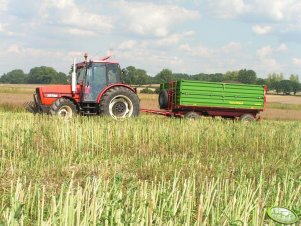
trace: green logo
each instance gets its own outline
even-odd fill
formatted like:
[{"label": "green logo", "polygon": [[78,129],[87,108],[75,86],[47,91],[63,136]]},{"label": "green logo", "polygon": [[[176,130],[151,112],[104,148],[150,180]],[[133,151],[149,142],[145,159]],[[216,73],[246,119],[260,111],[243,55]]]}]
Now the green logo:
[{"label": "green logo", "polygon": [[286,208],[280,207],[269,207],[267,210],[267,214],[269,218],[278,223],[285,224],[285,225],[289,224],[293,224],[299,221],[299,218],[297,214],[293,211]]}]

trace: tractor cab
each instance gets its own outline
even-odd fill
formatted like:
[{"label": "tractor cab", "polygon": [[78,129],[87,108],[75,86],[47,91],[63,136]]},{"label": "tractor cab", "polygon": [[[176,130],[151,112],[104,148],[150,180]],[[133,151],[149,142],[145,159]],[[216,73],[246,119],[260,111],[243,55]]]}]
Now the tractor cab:
[{"label": "tractor cab", "polygon": [[76,77],[77,85],[80,85],[81,89],[81,102],[96,102],[99,95],[104,88],[112,84],[121,83],[121,71],[120,67],[118,63],[113,62],[91,61],[87,63],[80,63],[76,65]]}]

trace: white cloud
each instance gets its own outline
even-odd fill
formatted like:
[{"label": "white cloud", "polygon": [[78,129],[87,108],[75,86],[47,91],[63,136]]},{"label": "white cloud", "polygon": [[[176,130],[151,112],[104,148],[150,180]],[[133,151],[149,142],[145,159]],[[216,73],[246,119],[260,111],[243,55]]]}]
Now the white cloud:
[{"label": "white cloud", "polygon": [[239,15],[243,14],[249,11],[250,9],[250,5],[245,2],[244,0],[207,0],[209,4],[209,6],[216,16],[220,18],[234,18]]},{"label": "white cloud", "polygon": [[122,15],[122,20],[126,27],[136,34],[143,35],[159,37],[165,37],[169,34],[172,27],[176,27],[182,22],[188,20],[193,20],[201,17],[197,11],[185,9],[175,5],[160,5],[152,3],[140,2],[131,2],[121,1],[116,4],[116,7],[120,9]]},{"label": "white cloud", "polygon": [[14,35],[16,33],[7,30],[4,25],[3,26],[0,22],[0,35],[2,32],[2,34],[10,36]]},{"label": "white cloud", "polygon": [[256,66],[260,71],[269,72],[273,72],[277,71],[281,72],[282,68],[283,70],[283,65],[279,64],[277,60],[275,58],[275,51],[278,51],[278,49],[274,49],[269,45],[267,45],[257,50],[257,56],[258,62]]},{"label": "white cloud", "polygon": [[9,46],[6,51],[8,54],[15,55],[21,55],[19,54],[29,57],[39,57],[47,55],[50,55],[48,54],[54,51],[46,51],[41,49],[31,48],[24,47],[21,45],[17,44],[13,44]]},{"label": "white cloud", "polygon": [[300,20],[301,2],[298,0],[284,0],[286,1],[280,0],[266,0],[264,1],[260,0],[256,0],[253,5],[253,9],[256,9],[256,12],[263,14],[261,15],[266,15],[270,18],[277,21],[286,20],[294,21],[296,20]]},{"label": "white cloud", "polygon": [[110,17],[94,13],[87,10],[84,5],[75,4],[74,0],[51,0],[49,1],[44,1],[40,9],[40,15],[47,23],[51,22],[52,23],[57,23],[69,27],[69,30],[67,29],[68,32],[76,35],[83,35],[83,32],[79,32],[81,28],[84,32],[91,31],[86,34],[93,35],[94,32],[101,31],[108,31],[112,29],[113,25],[112,19]]},{"label": "white cloud", "polygon": [[143,46],[154,47],[161,48],[159,49],[166,48],[176,48],[182,41],[194,36],[194,32],[192,31],[186,31],[188,32],[184,32],[171,34],[165,37],[159,38],[157,38],[153,40],[147,40],[142,42],[143,44]]},{"label": "white cloud", "polygon": [[283,43],[279,45],[276,50],[280,52],[284,52],[288,50],[288,48],[286,44]]},{"label": "white cloud", "polygon": [[242,47],[241,43],[235,42],[231,42],[221,48],[221,51],[224,53],[229,53],[240,52],[242,48]]},{"label": "white cloud", "polygon": [[213,14],[218,17],[225,18],[233,18],[242,15],[248,14],[254,16],[254,20],[256,21],[259,15],[262,18],[269,18],[276,21],[286,20],[293,21],[300,21],[301,16],[300,14],[301,8],[301,4],[300,0],[255,0],[251,1],[243,0],[206,0],[207,3]]},{"label": "white cloud", "polygon": [[257,54],[260,59],[264,59],[271,56],[273,52],[273,50],[271,46],[269,45],[267,46],[265,46],[257,50]]},{"label": "white cloud", "polygon": [[196,57],[200,57],[204,58],[209,57],[212,55],[212,50],[205,46],[200,44],[196,46],[193,46],[193,47],[188,44],[184,44],[179,47],[179,48],[191,56]]},{"label": "white cloud", "polygon": [[263,35],[270,33],[272,29],[272,27],[268,25],[254,25],[252,28],[252,29],[256,34]]},{"label": "white cloud", "polygon": [[301,58],[293,58],[293,63],[297,66],[301,67]]},{"label": "white cloud", "polygon": [[134,40],[127,40],[129,41],[125,41],[119,44],[118,49],[123,50],[129,50],[135,48],[135,47],[137,44],[138,43]]},{"label": "white cloud", "polygon": [[74,28],[70,28],[69,30],[68,28],[68,32],[72,35],[83,36],[93,36],[97,34],[94,31],[81,29]]},{"label": "white cloud", "polygon": [[0,11],[6,11],[8,7],[8,0],[0,0]]},{"label": "white cloud", "polygon": [[18,43],[14,43],[5,48],[1,49],[0,56],[2,57],[2,61],[0,63],[1,68],[5,67],[6,69],[4,72],[17,68],[23,69],[24,71],[28,71],[32,68],[37,66],[44,65],[52,67],[59,71],[68,72],[72,63],[73,57],[78,57],[78,59],[82,59],[83,53],[78,53],[76,56],[75,51],[68,53],[67,51],[63,50],[52,49],[34,48],[24,46]]}]

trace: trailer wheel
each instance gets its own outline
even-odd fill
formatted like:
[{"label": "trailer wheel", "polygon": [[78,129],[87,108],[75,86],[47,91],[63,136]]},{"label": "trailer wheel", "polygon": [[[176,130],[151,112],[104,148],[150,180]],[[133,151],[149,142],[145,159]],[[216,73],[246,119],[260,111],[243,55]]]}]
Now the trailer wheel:
[{"label": "trailer wheel", "polygon": [[130,117],[134,117],[139,115],[140,106],[140,102],[138,96],[133,92],[129,89],[121,86],[117,86],[119,87],[114,87],[106,91],[104,95],[102,96],[100,104],[100,112],[101,114],[110,116],[115,119],[121,119]]},{"label": "trailer wheel", "polygon": [[76,115],[77,113],[77,109],[75,105],[71,100],[64,98],[60,98],[53,102],[53,103],[50,107],[49,113],[52,115],[56,115],[62,117],[71,118],[71,117]]},{"label": "trailer wheel", "polygon": [[251,122],[255,121],[255,119],[253,115],[249,114],[245,114],[241,116],[240,116],[239,120],[243,122]]},{"label": "trailer wheel", "polygon": [[164,109],[168,108],[168,94],[167,90],[163,89],[162,89],[159,94],[158,100],[160,108],[160,109]]},{"label": "trailer wheel", "polygon": [[187,113],[183,116],[188,119],[196,120],[200,118],[200,115],[197,113],[192,111]]}]

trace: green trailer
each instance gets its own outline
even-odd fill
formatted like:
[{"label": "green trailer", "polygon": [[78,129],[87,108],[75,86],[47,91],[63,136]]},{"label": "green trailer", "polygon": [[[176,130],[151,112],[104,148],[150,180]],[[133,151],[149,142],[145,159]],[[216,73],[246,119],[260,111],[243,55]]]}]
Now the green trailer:
[{"label": "green trailer", "polygon": [[205,116],[219,116],[227,118],[239,118],[242,120],[246,120],[250,121],[258,118],[258,112],[265,110],[266,98],[266,86],[260,85],[255,85],[231,83],[197,81],[185,80],[179,80],[166,83],[160,85],[159,104],[160,108],[166,110],[158,113],[173,116],[184,116],[190,118],[196,118],[202,115]]}]

